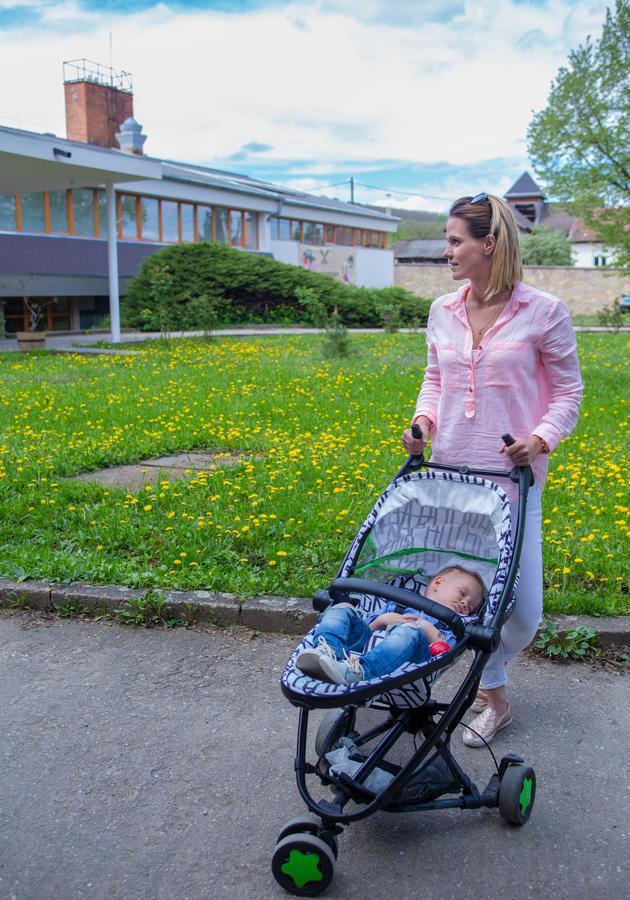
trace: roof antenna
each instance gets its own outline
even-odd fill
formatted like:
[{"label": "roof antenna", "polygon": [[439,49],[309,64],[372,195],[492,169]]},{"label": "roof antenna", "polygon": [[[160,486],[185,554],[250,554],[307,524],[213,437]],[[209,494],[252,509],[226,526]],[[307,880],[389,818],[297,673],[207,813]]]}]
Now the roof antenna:
[{"label": "roof antenna", "polygon": [[109,32],[109,39],[110,61],[110,67],[113,71],[113,45],[112,32]]}]

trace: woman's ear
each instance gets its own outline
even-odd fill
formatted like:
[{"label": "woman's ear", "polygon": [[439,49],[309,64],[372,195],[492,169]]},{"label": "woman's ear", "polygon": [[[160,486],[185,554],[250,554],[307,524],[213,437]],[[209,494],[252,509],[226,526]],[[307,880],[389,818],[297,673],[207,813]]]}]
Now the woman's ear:
[{"label": "woman's ear", "polygon": [[484,254],[487,256],[491,256],[494,252],[496,248],[497,241],[495,236],[489,233],[484,239]]}]

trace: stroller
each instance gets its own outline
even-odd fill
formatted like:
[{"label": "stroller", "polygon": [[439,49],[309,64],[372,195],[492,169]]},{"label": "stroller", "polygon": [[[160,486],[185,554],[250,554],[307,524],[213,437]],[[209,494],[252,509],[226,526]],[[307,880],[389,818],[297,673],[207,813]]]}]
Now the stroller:
[{"label": "stroller", "polygon": [[[365,520],[328,589],[316,592],[312,603],[319,613],[332,603],[351,601],[364,617],[378,613],[388,600],[429,614],[455,634],[455,645],[434,645],[435,656],[421,664],[406,663],[387,675],[349,685],[331,684],[306,675],[294,664],[301,651],[313,646],[313,631],[309,632],[292,655],[281,677],[281,691],[299,711],[295,772],[299,792],[312,815],[294,818],[281,829],[272,860],[272,875],[287,892],[299,896],[317,896],[331,884],[338,852],[338,837],[346,826],[379,810],[393,812],[454,808],[469,809],[498,806],[503,820],[520,826],[528,820],[535,799],[536,775],[520,756],[509,754],[500,759],[484,790],[480,790],[457,763],[450,750],[450,737],[475,698],[483,667],[499,643],[502,626],[512,610],[524,529],[527,495],[534,478],[530,467],[515,468],[509,473],[433,464],[420,457],[410,456]],[[484,604],[472,617],[464,617],[422,595],[431,576],[451,565],[463,565],[479,573],[486,588]],[[473,650],[473,661],[449,703],[432,699],[432,685],[466,650]],[[494,479],[508,478],[519,485],[518,514],[513,531],[508,497]],[[307,761],[308,716],[315,709],[327,710],[317,729],[314,743],[315,759]],[[306,779],[330,788],[328,797],[315,801]],[[371,637],[367,649],[383,637],[377,630]],[[515,440],[509,435],[502,436],[507,446]]]}]

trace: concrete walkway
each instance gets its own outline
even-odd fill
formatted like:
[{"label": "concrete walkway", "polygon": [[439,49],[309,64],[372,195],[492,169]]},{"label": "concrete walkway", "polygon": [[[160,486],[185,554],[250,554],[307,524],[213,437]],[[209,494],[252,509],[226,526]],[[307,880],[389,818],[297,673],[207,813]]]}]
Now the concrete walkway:
[{"label": "concrete walkway", "polygon": [[[55,350],[59,352],[69,352],[105,355],[119,353],[125,354],[133,352],[127,349],[115,350],[93,346],[101,341],[110,342],[110,332],[92,332],[88,334],[60,334],[48,333],[46,339],[46,349]],[[236,327],[213,330],[213,335],[217,337],[246,337],[259,336],[315,334],[322,333],[321,329],[304,327],[286,326],[288,327],[256,325],[249,327]],[[135,343],[158,338],[162,335],[158,332],[128,332],[122,334],[121,343]],[[599,326],[575,326],[575,332],[588,332],[603,333],[616,331],[615,329]],[[0,352],[10,352],[17,351],[17,341],[11,338],[0,340]],[[203,336],[203,331],[173,332],[174,338]],[[378,328],[357,328],[349,329],[349,333],[380,333],[383,329]],[[400,333],[424,333],[424,328],[415,329],[399,328]],[[630,325],[618,330],[630,333]]]},{"label": "concrete walkway", "polygon": [[[295,639],[236,628],[228,631],[148,630],[22,613],[0,614],[0,657],[4,694],[0,709],[0,897],[18,900],[264,900],[287,897],[274,883],[269,866],[278,831],[288,819],[305,811],[294,784],[293,761],[297,713],[280,695],[278,681]],[[524,659],[512,667],[515,723],[492,744],[497,753],[520,752],[538,773],[538,794],[530,822],[521,829],[503,823],[497,810],[391,815],[381,813],[346,830],[342,836],[335,880],[326,897],[353,900],[398,898],[546,900],[605,900],[626,895],[629,881],[627,750],[630,734],[627,678],[584,666],[560,666]],[[484,784],[493,767],[488,752],[465,749],[457,740],[455,755],[475,779]],[[450,672],[439,684],[438,696],[447,697],[458,679]]]}]

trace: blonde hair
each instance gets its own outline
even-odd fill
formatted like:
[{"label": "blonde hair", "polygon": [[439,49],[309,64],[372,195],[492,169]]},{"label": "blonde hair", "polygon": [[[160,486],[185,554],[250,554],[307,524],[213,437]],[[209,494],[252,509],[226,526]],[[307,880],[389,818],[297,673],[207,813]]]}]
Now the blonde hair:
[{"label": "blonde hair", "polygon": [[432,577],[429,584],[433,582],[438,576],[443,576],[456,571],[464,573],[476,580],[481,591],[481,601],[482,603],[486,596],[486,589],[483,580],[478,572],[471,570],[459,565],[451,565],[443,568]]},{"label": "blonde hair", "polygon": [[449,211],[449,215],[464,220],[471,235],[477,239],[482,239],[491,234],[497,241],[493,255],[491,277],[485,296],[490,297],[505,289],[512,289],[523,277],[523,271],[518,230],[511,208],[496,195],[488,195],[482,200],[471,205],[472,196],[467,196],[456,200]]}]

